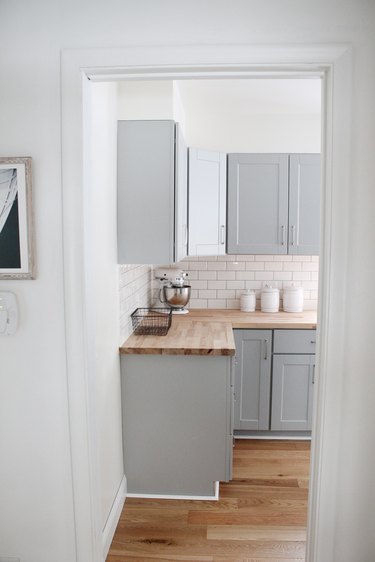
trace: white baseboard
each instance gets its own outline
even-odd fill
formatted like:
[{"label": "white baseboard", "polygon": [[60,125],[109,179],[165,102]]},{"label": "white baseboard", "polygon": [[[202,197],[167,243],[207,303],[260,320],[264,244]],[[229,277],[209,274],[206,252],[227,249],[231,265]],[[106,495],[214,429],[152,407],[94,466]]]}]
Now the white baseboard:
[{"label": "white baseboard", "polygon": [[127,494],[127,483],[126,476],[124,475],[121,482],[114,500],[102,534],[103,562],[106,558],[118,523]]},{"label": "white baseboard", "polygon": [[219,482],[215,482],[214,495],[210,496],[201,496],[179,495],[153,494],[129,493],[128,492],[127,497],[141,498],[150,499],[159,499],[182,500],[186,500],[209,501],[219,501]]}]

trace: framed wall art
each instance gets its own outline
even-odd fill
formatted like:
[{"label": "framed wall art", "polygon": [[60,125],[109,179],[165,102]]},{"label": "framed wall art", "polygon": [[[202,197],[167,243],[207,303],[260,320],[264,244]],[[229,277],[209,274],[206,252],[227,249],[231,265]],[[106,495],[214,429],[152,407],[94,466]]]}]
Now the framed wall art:
[{"label": "framed wall art", "polygon": [[30,156],[29,157],[0,158],[0,279],[34,279],[35,270],[33,243],[32,198],[32,165]]}]

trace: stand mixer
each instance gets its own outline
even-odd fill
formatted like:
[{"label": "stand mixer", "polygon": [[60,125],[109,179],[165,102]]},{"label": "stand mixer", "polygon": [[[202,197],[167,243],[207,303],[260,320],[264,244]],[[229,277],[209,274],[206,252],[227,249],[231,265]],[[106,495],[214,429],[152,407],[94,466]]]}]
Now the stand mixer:
[{"label": "stand mixer", "polygon": [[157,269],[154,277],[160,281],[159,298],[160,302],[168,305],[172,310],[173,314],[185,314],[189,312],[185,307],[189,302],[191,290],[191,286],[185,283],[185,280],[188,274],[182,270],[178,269],[171,269],[166,268],[162,269]]}]

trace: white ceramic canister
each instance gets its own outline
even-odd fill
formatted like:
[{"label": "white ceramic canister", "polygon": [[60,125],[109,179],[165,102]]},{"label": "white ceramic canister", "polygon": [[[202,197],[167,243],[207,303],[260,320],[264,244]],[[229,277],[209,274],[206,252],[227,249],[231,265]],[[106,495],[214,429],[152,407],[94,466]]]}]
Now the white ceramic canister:
[{"label": "white ceramic canister", "polygon": [[283,295],[283,310],[286,312],[303,312],[304,297],[303,288],[292,285],[289,287],[284,288]]},{"label": "white ceramic canister", "polygon": [[255,311],[256,301],[256,296],[254,291],[250,290],[246,290],[241,294],[240,299],[240,310],[244,312],[251,312]]},{"label": "white ceramic canister", "polygon": [[261,312],[278,312],[279,308],[279,290],[268,285],[266,285],[261,292]]}]

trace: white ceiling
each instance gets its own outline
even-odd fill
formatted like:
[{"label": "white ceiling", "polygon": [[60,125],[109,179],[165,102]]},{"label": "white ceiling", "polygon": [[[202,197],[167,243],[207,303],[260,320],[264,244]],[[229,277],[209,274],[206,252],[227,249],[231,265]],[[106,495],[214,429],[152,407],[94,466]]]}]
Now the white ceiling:
[{"label": "white ceiling", "polygon": [[183,80],[177,81],[186,114],[200,112],[212,113],[219,112],[242,114],[282,114],[289,115],[293,114],[316,115],[320,113],[321,107],[321,82],[320,78],[282,79],[255,79],[189,80]]}]

